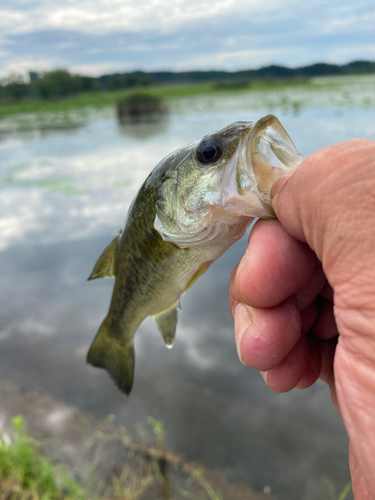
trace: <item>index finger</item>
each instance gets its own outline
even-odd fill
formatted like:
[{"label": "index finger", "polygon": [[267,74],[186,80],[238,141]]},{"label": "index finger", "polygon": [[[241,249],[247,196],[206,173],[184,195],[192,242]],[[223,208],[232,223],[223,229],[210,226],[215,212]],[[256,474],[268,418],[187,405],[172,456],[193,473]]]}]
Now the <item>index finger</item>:
[{"label": "index finger", "polygon": [[305,244],[291,237],[278,221],[259,221],[251,232],[247,249],[236,271],[235,277],[230,283],[230,301],[234,296],[237,301],[258,308],[268,308],[276,306],[291,296],[306,283],[310,280],[314,272],[316,259],[313,251]]}]

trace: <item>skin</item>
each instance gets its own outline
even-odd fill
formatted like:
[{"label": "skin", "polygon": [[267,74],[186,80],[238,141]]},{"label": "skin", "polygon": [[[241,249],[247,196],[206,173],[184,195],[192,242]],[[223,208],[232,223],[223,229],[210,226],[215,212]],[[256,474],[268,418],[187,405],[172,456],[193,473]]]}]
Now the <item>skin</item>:
[{"label": "skin", "polygon": [[248,248],[242,260],[232,274],[229,290],[229,302],[235,322],[235,338],[240,359],[244,364],[259,370],[268,386],[275,392],[284,392],[296,387],[302,389],[310,387],[319,377],[329,385],[333,403],[341,414],[350,439],[349,456],[353,492],[356,500],[367,500],[375,498],[375,208],[375,141],[356,139],[325,148],[307,157],[293,174],[276,182],[272,191],[272,204],[279,221],[259,221],[250,235]]}]

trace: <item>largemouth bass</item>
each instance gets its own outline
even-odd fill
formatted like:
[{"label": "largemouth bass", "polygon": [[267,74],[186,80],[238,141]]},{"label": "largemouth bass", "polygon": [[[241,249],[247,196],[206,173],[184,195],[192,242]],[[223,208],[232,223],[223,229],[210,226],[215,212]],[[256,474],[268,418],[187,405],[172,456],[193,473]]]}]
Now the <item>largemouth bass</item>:
[{"label": "largemouth bass", "polygon": [[199,140],[174,151],[157,165],[143,184],[129,210],[124,229],[103,252],[88,279],[116,277],[109,311],[101,326],[87,355],[87,363],[107,370],[121,391],[129,395],[132,387],[134,370],[134,354],[133,339],[139,325],[149,315],[153,316],[167,346],[171,348],[174,342],[180,298],[220,255],[243,235],[254,217],[271,218],[275,216],[271,206],[270,191],[275,180],[298,166],[302,159],[285,130],[275,116],[269,114],[255,122],[235,122]]}]

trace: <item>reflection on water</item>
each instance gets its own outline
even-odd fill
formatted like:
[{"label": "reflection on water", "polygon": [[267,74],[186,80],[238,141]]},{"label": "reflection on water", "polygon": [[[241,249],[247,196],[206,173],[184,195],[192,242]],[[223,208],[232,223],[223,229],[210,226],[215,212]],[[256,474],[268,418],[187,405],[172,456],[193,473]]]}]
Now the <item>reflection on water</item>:
[{"label": "reflection on water", "polygon": [[125,136],[128,136],[135,139],[142,140],[148,139],[154,136],[162,135],[167,133],[169,126],[169,116],[165,115],[157,117],[150,121],[146,121],[137,123],[127,123],[119,124],[118,131]]},{"label": "reflection on water", "polygon": [[[232,121],[257,119],[264,112],[251,117],[239,109],[226,112],[172,115],[163,124],[140,124],[119,129],[114,120],[93,122],[73,132],[61,131],[48,134],[28,133],[5,136],[0,144],[1,211],[0,254],[2,273],[0,278],[1,320],[0,378],[11,380],[26,390],[34,388],[103,418],[110,412],[118,416],[118,421],[133,430],[150,415],[165,422],[167,446],[191,460],[199,460],[208,467],[223,469],[229,480],[246,483],[260,492],[267,485],[279,499],[322,498],[325,490],[320,479],[326,475],[341,489],[348,479],[346,435],[340,418],[331,405],[328,391],[322,383],[308,390],[278,395],[267,389],[258,373],[241,365],[235,352],[232,321],[227,303],[227,289],[230,273],[245,251],[246,239],[241,240],[210,268],[183,299],[174,350],[167,350],[152,320],[146,319],[136,336],[136,368],[133,392],[127,399],[116,389],[106,372],[85,365],[85,354],[108,308],[113,280],[86,281],[98,256],[122,226],[129,204],[149,171],[169,152]],[[320,147],[352,137],[375,137],[374,114],[353,110],[336,117],[334,110],[315,110],[296,117],[278,115],[300,152],[305,155]]]}]

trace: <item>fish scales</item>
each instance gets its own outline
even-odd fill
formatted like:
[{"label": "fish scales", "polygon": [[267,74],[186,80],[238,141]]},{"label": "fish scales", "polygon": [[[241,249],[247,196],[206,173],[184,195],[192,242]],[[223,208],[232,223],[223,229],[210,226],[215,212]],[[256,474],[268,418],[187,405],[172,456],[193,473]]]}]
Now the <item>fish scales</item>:
[{"label": "fish scales", "polygon": [[87,360],[90,364],[107,370],[121,391],[127,394],[131,391],[134,372],[134,335],[141,322],[149,315],[153,316],[168,348],[173,345],[180,297],[210,265],[215,260],[244,234],[254,217],[270,218],[274,216],[270,200],[270,187],[277,178],[298,166],[302,158],[276,117],[268,115],[255,122],[236,122],[174,152],[159,163],[145,181],[129,210],[124,230],[103,252],[89,278],[116,277],[109,310],[88,353]]}]

